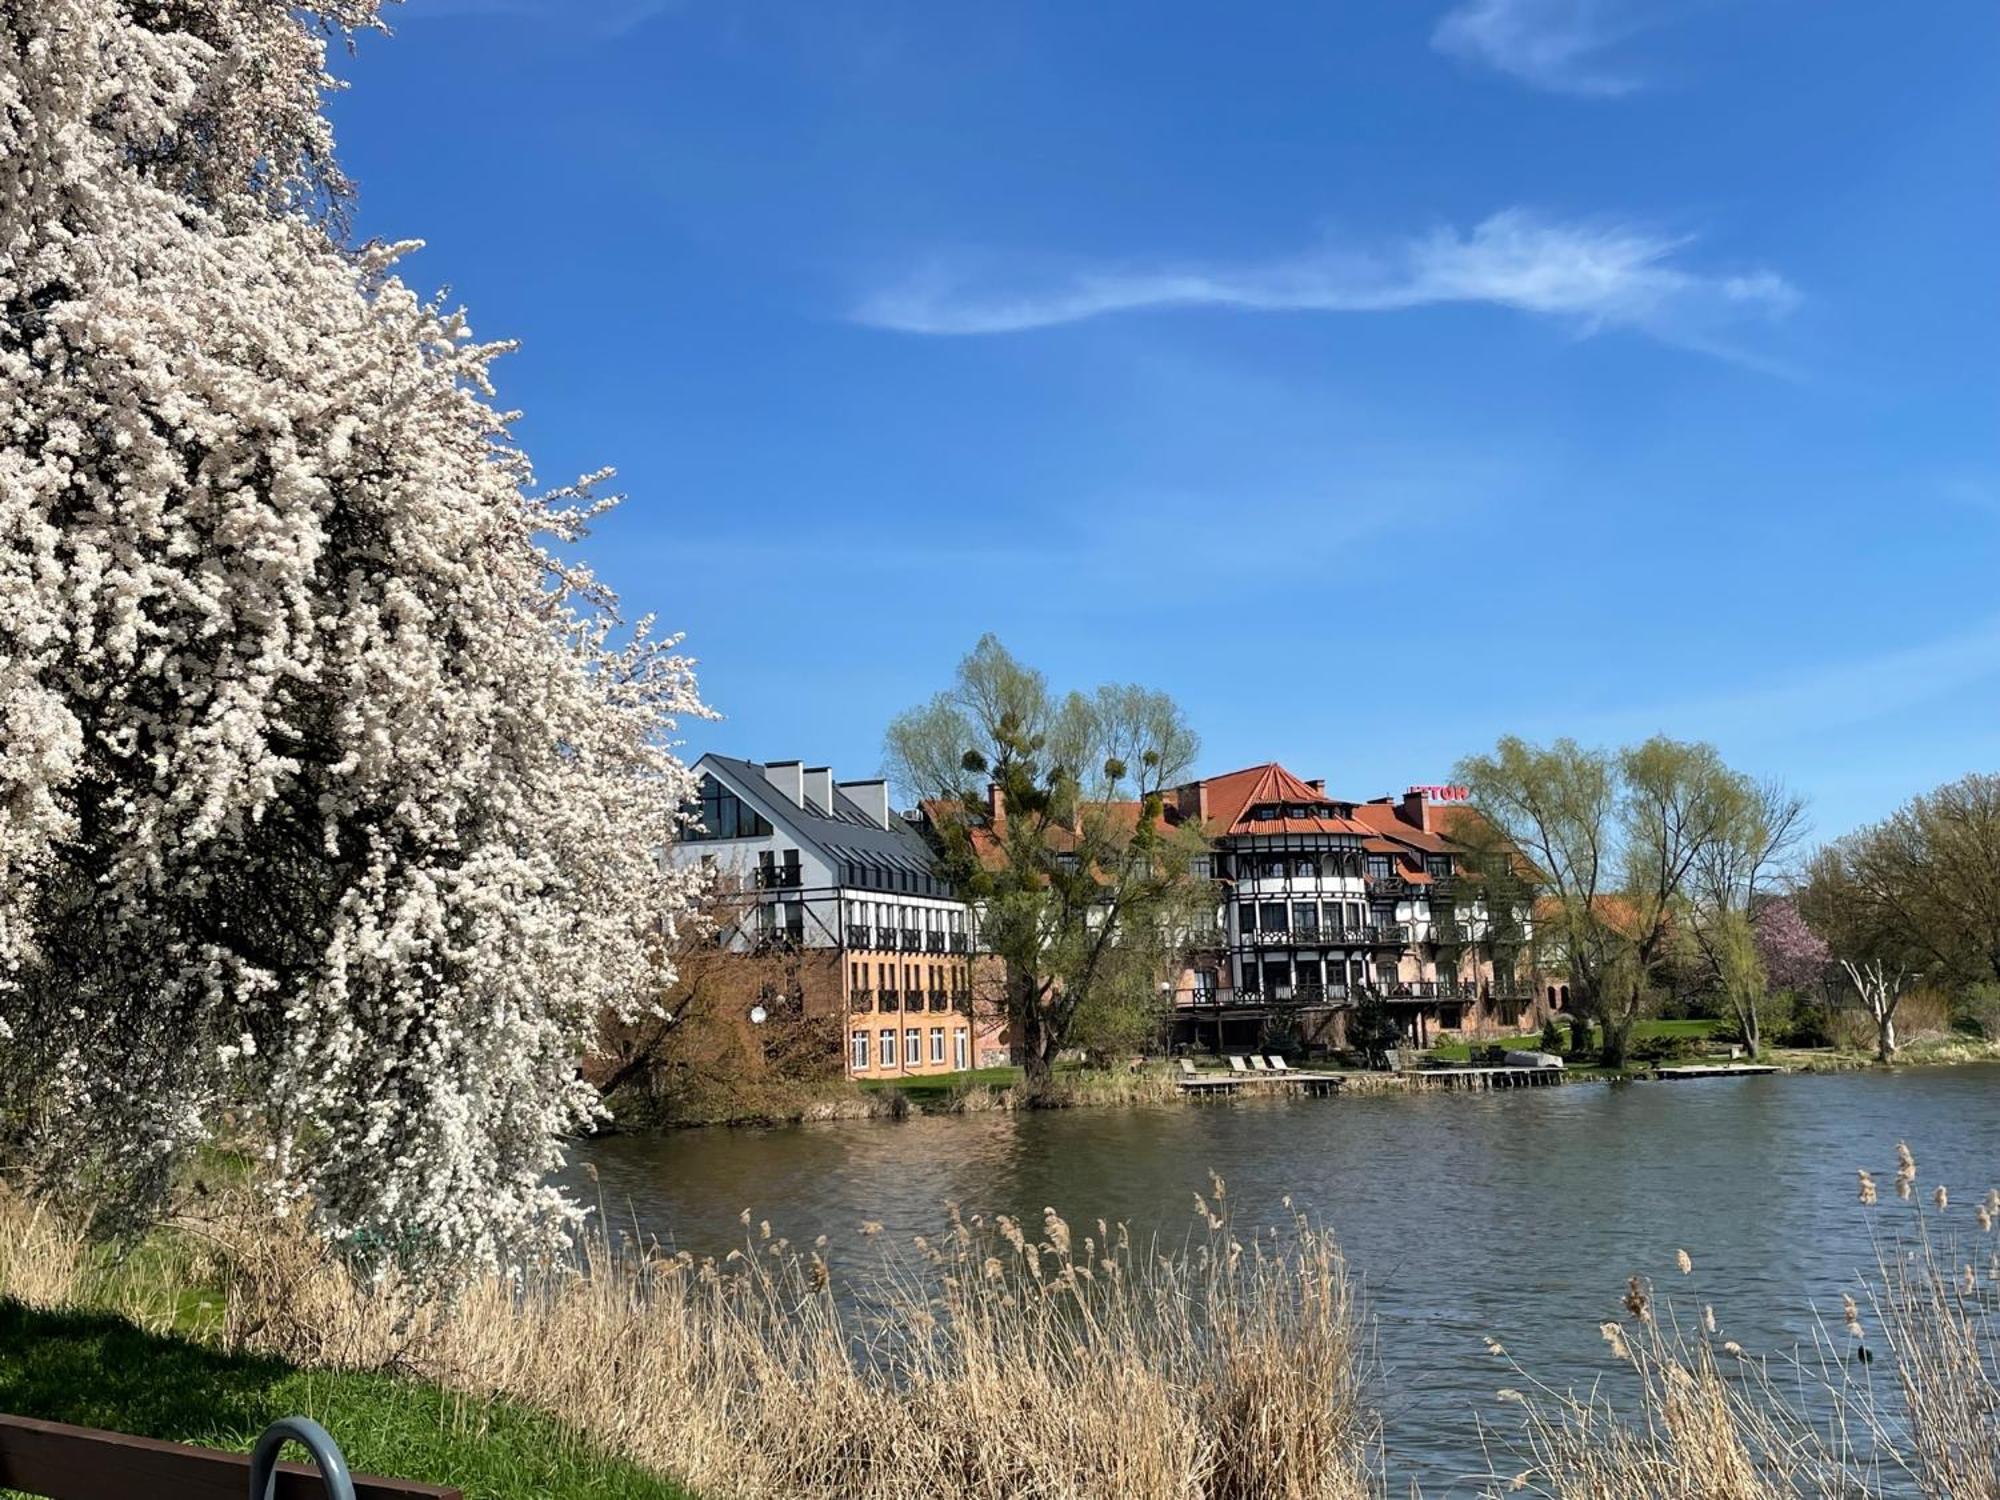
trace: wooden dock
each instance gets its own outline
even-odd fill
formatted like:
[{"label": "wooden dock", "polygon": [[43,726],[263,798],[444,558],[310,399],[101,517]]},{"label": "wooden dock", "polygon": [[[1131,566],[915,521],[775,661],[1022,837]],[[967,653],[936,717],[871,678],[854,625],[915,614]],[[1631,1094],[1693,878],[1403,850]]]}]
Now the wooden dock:
[{"label": "wooden dock", "polygon": [[1565,1069],[1552,1067],[1484,1066],[1415,1069],[1400,1074],[1415,1088],[1487,1090],[1502,1088],[1543,1087],[1561,1084],[1565,1078]]},{"label": "wooden dock", "polygon": [[1654,1069],[1654,1077],[1663,1081],[1673,1081],[1719,1077],[1735,1077],[1779,1074],[1788,1070],[1773,1064],[1745,1064],[1733,1063],[1709,1066],[1689,1065],[1661,1066]]},{"label": "wooden dock", "polygon": [[1239,1093],[1297,1093],[1315,1096],[1327,1096],[1338,1092],[1345,1080],[1338,1074],[1287,1071],[1282,1072],[1208,1073],[1177,1079],[1177,1086],[1182,1093],[1206,1097],[1233,1096]]}]

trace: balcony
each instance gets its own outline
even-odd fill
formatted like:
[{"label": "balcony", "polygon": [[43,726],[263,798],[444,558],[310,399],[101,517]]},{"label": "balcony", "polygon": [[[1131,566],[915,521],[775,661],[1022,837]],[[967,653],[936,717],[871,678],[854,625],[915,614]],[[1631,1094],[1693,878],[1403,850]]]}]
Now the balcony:
[{"label": "balcony", "polygon": [[1400,946],[1406,943],[1409,937],[1409,927],[1405,924],[1392,923],[1376,925],[1367,930],[1365,941],[1372,945],[1385,946]]},{"label": "balcony", "polygon": [[878,1009],[884,1013],[895,1013],[901,1009],[900,996],[899,991],[892,989],[884,989],[877,993]]},{"label": "balcony", "polygon": [[782,866],[762,866],[756,871],[755,884],[759,889],[786,889],[799,888],[802,882],[800,866],[793,864]]},{"label": "balcony", "polygon": [[955,931],[948,934],[948,951],[955,953],[963,953],[967,951],[968,947],[967,935],[961,931]]},{"label": "balcony", "polygon": [[925,937],[925,951],[935,954],[943,954],[946,950],[946,935],[941,932],[926,932]]},{"label": "balcony", "polygon": [[850,1010],[856,1013],[863,1013],[872,1012],[874,1008],[875,992],[871,990],[855,990],[850,995]]},{"label": "balcony", "polygon": [[933,1012],[943,1012],[949,1008],[949,996],[947,991],[940,989],[936,989],[928,991],[928,1009]]},{"label": "balcony", "polygon": [[870,948],[872,939],[872,929],[865,924],[848,924],[846,928],[847,947],[856,948]]},{"label": "balcony", "polygon": [[901,946],[903,951],[914,953],[921,951],[922,934],[919,929],[906,927],[901,929]]},{"label": "balcony", "polygon": [[955,1011],[970,1016],[972,1007],[972,1000],[971,991],[964,989],[950,991],[950,1008]]}]

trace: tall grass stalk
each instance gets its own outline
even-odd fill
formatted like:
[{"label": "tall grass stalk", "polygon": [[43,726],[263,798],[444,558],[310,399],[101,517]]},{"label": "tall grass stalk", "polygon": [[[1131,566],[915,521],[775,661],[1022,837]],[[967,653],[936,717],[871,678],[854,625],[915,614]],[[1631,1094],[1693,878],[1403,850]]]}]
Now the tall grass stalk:
[{"label": "tall grass stalk", "polygon": [[[1337,1246],[1304,1216],[1256,1234],[1238,1229],[1219,1179],[1194,1200],[1195,1232],[1169,1252],[1102,1221],[1075,1229],[1050,1209],[1038,1224],[949,1213],[939,1235],[887,1247],[873,1224],[859,1227],[867,1248],[793,1244],[745,1212],[742,1248],[705,1260],[599,1234],[562,1261],[472,1284],[441,1304],[390,1278],[366,1279],[323,1245],[239,1207],[187,1223],[135,1294],[80,1239],[22,1200],[0,1193],[0,1294],[47,1307],[110,1301],[142,1322],[174,1306],[173,1276],[219,1282],[228,1312],[205,1336],[316,1368],[401,1370],[472,1397],[504,1397],[538,1408],[611,1449],[685,1481],[704,1497],[1117,1496],[1122,1500],[1357,1500],[1391,1493],[1355,1291]],[[1999,1193],[1962,1203],[1920,1183],[1915,1158],[1901,1150],[1891,1193],[1860,1173],[1861,1211],[1907,1216],[1879,1239],[1878,1263],[1804,1353],[1783,1358],[1746,1354],[1706,1302],[1679,1303],[1636,1276],[1603,1333],[1607,1374],[1581,1395],[1544,1384],[1506,1357],[1509,1421],[1479,1430],[1468,1412],[1467,1450],[1484,1446],[1488,1490],[1580,1500],[1791,1500],[1904,1496],[2000,1500]],[[1667,1280],[1697,1290],[1696,1259],[1681,1253]]]},{"label": "tall grass stalk", "polygon": [[1051,1210],[1039,1225],[950,1213],[942,1234],[878,1256],[864,1282],[839,1287],[828,1245],[795,1246],[746,1214],[746,1246],[717,1261],[589,1240],[570,1262],[472,1286],[450,1305],[427,1304],[393,1282],[364,1283],[305,1239],[265,1233],[245,1241],[233,1256],[229,1336],[306,1364],[402,1368],[455,1388],[527,1402],[711,1496],[862,1497],[1169,1496],[1240,1500],[1346,1500],[1378,1493],[1376,1421],[1364,1394],[1355,1305],[1346,1267],[1330,1237],[1300,1217],[1278,1232],[1238,1235],[1215,1182],[1187,1247],[1166,1255],[1101,1221],[1077,1231]]}]

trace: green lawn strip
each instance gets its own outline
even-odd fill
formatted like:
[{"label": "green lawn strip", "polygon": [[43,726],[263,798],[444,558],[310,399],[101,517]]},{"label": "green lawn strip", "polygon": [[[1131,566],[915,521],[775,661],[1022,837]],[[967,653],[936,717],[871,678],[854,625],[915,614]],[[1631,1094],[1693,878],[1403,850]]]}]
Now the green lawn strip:
[{"label": "green lawn strip", "polygon": [[953,1073],[881,1079],[861,1080],[858,1086],[871,1093],[893,1088],[918,1102],[940,1099],[963,1087],[981,1085],[1004,1090],[1021,1080],[1022,1069],[1010,1066],[999,1066]]},{"label": "green lawn strip", "polygon": [[628,1463],[604,1455],[551,1419],[509,1403],[458,1396],[426,1384],[378,1374],[301,1370],[268,1358],[228,1354],[181,1339],[150,1334],[121,1319],[97,1312],[43,1312],[0,1299],[0,1412],[245,1452],[268,1423],[283,1415],[308,1415],[332,1432],[354,1470],[459,1487],[470,1500],[539,1500],[552,1496],[599,1500],[689,1500],[687,1492]]}]

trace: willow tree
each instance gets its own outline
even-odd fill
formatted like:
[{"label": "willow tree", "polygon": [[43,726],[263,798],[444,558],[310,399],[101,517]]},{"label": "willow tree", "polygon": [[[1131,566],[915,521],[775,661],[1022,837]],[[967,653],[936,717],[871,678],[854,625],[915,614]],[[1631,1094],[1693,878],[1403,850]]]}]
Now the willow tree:
[{"label": "willow tree", "polygon": [[679,897],[655,860],[691,783],[666,746],[675,714],[699,711],[686,662],[645,627],[621,631],[612,598],[570,555],[599,502],[584,488],[543,493],[490,398],[495,345],[474,342],[463,315],[415,294],[392,270],[400,249],[350,248],[341,233],[347,195],[322,109],[326,43],[375,24],[376,0],[39,1],[0,8],[0,731],[0,1156],[113,1225],[141,1223],[164,1204],[179,1165],[224,1125],[268,1157],[267,1184],[332,1237],[435,1269],[509,1257],[560,1229],[569,1208],[547,1183],[562,1134],[590,1120],[596,1100],[576,1071],[602,1010],[628,1010],[649,992],[657,920]]},{"label": "willow tree", "polygon": [[1792,909],[1772,902],[1774,883],[1805,832],[1805,801],[1773,780],[1759,784],[1738,777],[1726,815],[1695,857],[1685,907],[1687,932],[1710,986],[1728,1003],[1752,1059],[1760,1055],[1762,1011],[1772,978],[1766,966],[1763,927],[1767,921],[1782,926]]},{"label": "willow tree", "polygon": [[1564,738],[1542,748],[1508,736],[1489,755],[1466,758],[1454,774],[1472,790],[1476,808],[1536,867],[1535,946],[1546,958],[1563,966],[1575,1011],[1603,1026],[1602,1059],[1609,1066],[1623,1065],[1633,1026],[1659,993],[1663,972],[1685,941],[1696,872],[1727,841],[1746,838],[1743,825],[1751,813],[1750,787],[1710,746],[1658,737],[1614,753],[1590,749]]},{"label": "willow tree", "polygon": [[923,805],[945,875],[978,907],[981,943],[1001,964],[1002,1008],[1030,1087],[1045,1087],[1058,1054],[1075,1045],[1101,1052],[1153,1039],[1170,1003],[1168,981],[1191,933],[1213,917],[1213,886],[1197,869],[1207,844],[1199,828],[1169,823],[1163,793],[1190,774],[1199,743],[1179,709],[1166,695],[1127,684],[1056,696],[1043,675],[1019,662],[990,634],[960,663],[952,686],[893,721],[886,739],[891,775]]}]

